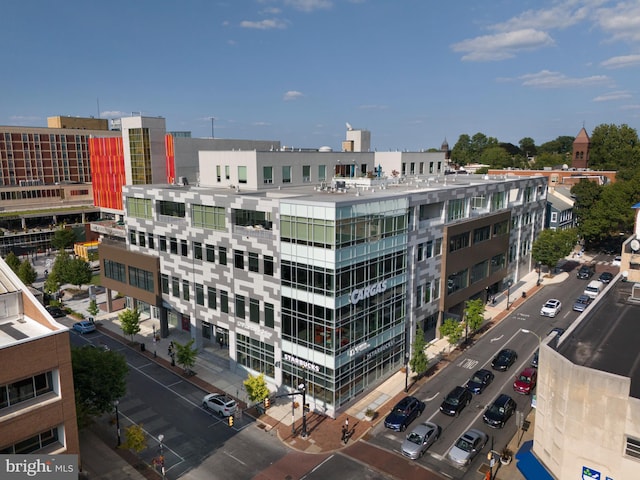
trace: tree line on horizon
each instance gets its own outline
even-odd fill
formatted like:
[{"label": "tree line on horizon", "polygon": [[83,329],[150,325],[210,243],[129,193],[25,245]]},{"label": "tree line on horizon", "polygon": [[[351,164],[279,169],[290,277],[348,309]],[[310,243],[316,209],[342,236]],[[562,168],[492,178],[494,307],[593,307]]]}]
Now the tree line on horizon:
[{"label": "tree line on horizon", "polygon": [[[479,132],[473,135],[461,134],[451,151],[451,161],[460,166],[476,163],[484,164],[494,169],[516,168],[529,169],[541,169],[571,164],[574,136],[561,136],[537,146],[532,137],[524,137],[516,144],[501,142],[496,138]],[[593,170],[610,170],[618,172],[618,178],[627,180],[633,177],[634,171],[640,164],[640,144],[636,130],[627,125],[601,124],[594,128],[590,135],[589,168]]]}]

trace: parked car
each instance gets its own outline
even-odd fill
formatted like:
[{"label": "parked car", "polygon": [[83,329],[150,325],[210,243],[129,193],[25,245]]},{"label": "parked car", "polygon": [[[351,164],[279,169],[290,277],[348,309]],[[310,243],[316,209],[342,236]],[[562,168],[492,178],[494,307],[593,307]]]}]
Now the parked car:
[{"label": "parked car", "polygon": [[385,427],[397,431],[404,431],[410,423],[424,411],[425,403],[412,396],[406,396],[396,404],[392,410],[385,419],[384,423]]},{"label": "parked car", "polygon": [[459,438],[450,450],[448,454],[449,459],[454,463],[458,465],[465,466],[471,462],[475,457],[485,446],[488,440],[488,436],[482,431],[475,429],[470,429],[461,436]]},{"label": "parked car", "polygon": [[491,365],[494,370],[505,371],[509,369],[512,364],[517,360],[517,354],[514,350],[508,349],[503,349],[496,355],[492,361]]},{"label": "parked car", "polygon": [[540,315],[549,317],[553,318],[561,311],[562,305],[560,300],[556,299],[549,299],[542,307],[540,311]]},{"label": "parked car", "polygon": [[536,368],[538,367],[539,353],[539,349],[535,349],[537,350],[535,351],[531,361],[530,364],[532,367]]},{"label": "parked car", "polygon": [[489,426],[493,428],[503,428],[507,421],[515,412],[517,408],[517,404],[511,397],[505,394],[501,394],[496,399],[486,410],[483,416],[483,421]]},{"label": "parked car", "polygon": [[554,327],[549,331],[548,335],[552,334],[556,334],[558,338],[559,337],[561,336],[565,333],[565,329],[560,327]]},{"label": "parked car", "polygon": [[401,451],[403,455],[411,459],[416,459],[422,457],[425,452],[439,437],[441,433],[441,427],[431,422],[424,422],[417,426],[408,434],[403,442]]},{"label": "parked car", "polygon": [[440,406],[440,411],[445,414],[451,416],[455,416],[457,417],[464,408],[471,403],[472,395],[470,391],[466,388],[461,386],[457,386],[446,396]]},{"label": "parked car", "polygon": [[494,378],[494,374],[490,371],[485,369],[480,369],[474,373],[465,385],[468,390],[475,394],[481,394],[488,385],[492,382]]},{"label": "parked car", "polygon": [[51,306],[47,306],[46,309],[50,315],[54,318],[59,318],[64,317],[66,316],[66,312],[60,308],[59,307]]},{"label": "parked car", "polygon": [[602,272],[598,278],[598,280],[605,284],[607,284],[611,282],[613,278],[613,274],[610,272]]},{"label": "parked car", "polygon": [[536,385],[537,381],[537,369],[530,367],[525,369],[516,377],[513,386],[515,392],[527,395],[531,394]]},{"label": "parked car", "polygon": [[589,296],[585,295],[580,295],[576,300],[573,306],[573,310],[579,312],[583,312],[591,302],[592,300]]},{"label": "parked car", "polygon": [[81,334],[83,334],[93,332],[96,330],[95,324],[87,320],[82,320],[84,321],[77,322],[73,324],[73,330]]},{"label": "parked car", "polygon": [[616,266],[620,267],[621,265],[621,256],[615,256],[612,262],[612,266]]},{"label": "parked car", "polygon": [[202,406],[206,409],[211,411],[222,417],[227,417],[233,415],[237,409],[237,402],[233,399],[225,394],[212,393],[204,396],[202,403]]},{"label": "parked car", "polygon": [[577,273],[577,278],[580,279],[587,279],[591,278],[592,275],[593,277],[594,272],[592,267],[588,265],[582,265],[579,269]]}]

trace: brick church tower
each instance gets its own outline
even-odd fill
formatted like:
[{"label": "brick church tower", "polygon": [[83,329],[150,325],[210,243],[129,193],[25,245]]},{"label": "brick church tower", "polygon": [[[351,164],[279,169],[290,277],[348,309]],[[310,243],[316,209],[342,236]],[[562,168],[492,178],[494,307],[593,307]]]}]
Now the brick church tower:
[{"label": "brick church tower", "polygon": [[588,168],[590,141],[589,137],[584,127],[583,127],[578,134],[573,143],[572,168],[581,168],[583,169]]}]

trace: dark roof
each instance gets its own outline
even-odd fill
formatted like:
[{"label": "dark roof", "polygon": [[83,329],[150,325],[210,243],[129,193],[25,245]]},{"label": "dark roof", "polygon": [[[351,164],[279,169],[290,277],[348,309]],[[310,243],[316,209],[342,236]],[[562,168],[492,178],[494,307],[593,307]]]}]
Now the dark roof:
[{"label": "dark roof", "polygon": [[630,300],[633,283],[618,281],[611,288],[596,304],[594,308],[588,315],[563,341],[557,350],[574,364],[626,377],[631,379],[630,396],[640,399],[640,366],[640,349],[638,349],[638,320],[640,316],[640,302]]}]

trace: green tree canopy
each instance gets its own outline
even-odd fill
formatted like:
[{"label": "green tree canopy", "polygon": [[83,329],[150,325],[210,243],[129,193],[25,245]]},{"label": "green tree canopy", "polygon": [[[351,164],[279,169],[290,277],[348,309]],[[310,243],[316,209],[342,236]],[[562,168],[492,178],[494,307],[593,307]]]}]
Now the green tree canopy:
[{"label": "green tree canopy", "polygon": [[632,177],[640,164],[640,144],[636,130],[625,124],[619,126],[612,124],[602,124],[595,127],[590,138],[589,161],[589,167],[593,169],[608,170],[613,170],[618,171],[618,178],[624,179],[628,179]]},{"label": "green tree canopy", "polygon": [[514,166],[513,163],[513,159],[507,152],[504,148],[497,146],[491,146],[483,150],[479,157],[479,162],[483,164],[487,164],[491,166],[491,168],[506,168]]},{"label": "green tree canopy", "polygon": [[465,165],[473,162],[471,147],[471,140],[470,136],[466,134],[462,134],[454,146],[451,152],[451,157],[454,162],[461,165]]},{"label": "green tree canopy", "polygon": [[113,402],[126,394],[126,376],[128,372],[128,367],[124,356],[115,352],[86,346],[78,348],[72,348],[71,353],[76,405],[79,426],[86,426],[92,417],[113,411]]},{"label": "green tree canopy", "polygon": [[484,322],[485,303],[481,298],[465,301],[465,318],[471,332],[474,332],[480,328]]},{"label": "green tree canopy", "polygon": [[176,350],[176,363],[182,366],[185,372],[186,372],[194,367],[197,355],[197,348],[193,347],[194,341],[196,340],[192,339],[184,345],[174,341],[174,347]]},{"label": "green tree canopy", "polygon": [[131,450],[137,453],[139,453],[144,450],[147,446],[147,437],[142,424],[133,424],[125,429],[125,440],[120,448],[127,449]]},{"label": "green tree canopy", "polygon": [[257,375],[253,375],[249,374],[246,380],[243,381],[243,384],[247,393],[250,402],[258,403],[263,401],[269,397],[270,393],[264,375],[261,373]]},{"label": "green tree canopy", "polygon": [[52,294],[58,291],[60,287],[61,283],[58,278],[55,272],[51,272],[47,277],[44,284],[44,289],[46,293]]},{"label": "green tree canopy", "polygon": [[416,332],[416,335],[412,347],[412,356],[409,363],[411,370],[419,377],[425,373],[428,367],[428,358],[425,352],[426,342],[425,342],[423,329],[419,327]]},{"label": "green tree canopy", "polygon": [[136,309],[126,309],[118,315],[123,333],[130,336],[132,341],[135,334],[140,333],[140,312]]},{"label": "green tree canopy", "polygon": [[87,306],[87,311],[90,315],[94,317],[98,314],[100,310],[95,299],[91,299],[88,308]]},{"label": "green tree canopy", "polygon": [[464,332],[464,326],[460,322],[455,319],[451,318],[447,318],[440,327],[440,334],[447,337],[450,345],[456,345],[460,340]]},{"label": "green tree canopy", "polygon": [[92,274],[90,264],[80,257],[71,259],[67,266],[64,279],[66,283],[77,285],[79,289],[83,284],[87,284],[91,282]]},{"label": "green tree canopy", "polygon": [[36,281],[37,277],[37,273],[30,262],[26,258],[21,264],[18,270],[17,274],[20,279],[25,285],[30,286]]},{"label": "green tree canopy", "polygon": [[535,261],[547,266],[551,272],[560,259],[570,254],[577,241],[577,234],[575,229],[559,230],[553,230],[547,229],[542,231],[532,246],[532,257]]},{"label": "green tree canopy", "polygon": [[21,262],[19,258],[11,251],[6,255],[5,259],[4,259],[8,266],[16,273],[17,273],[19,268],[20,268]]},{"label": "green tree canopy", "polygon": [[579,236],[583,238],[589,243],[601,235],[598,231],[593,231],[593,225],[588,225],[588,220],[591,216],[592,211],[598,203],[601,197],[603,189],[598,183],[583,178],[579,183],[575,184],[571,189],[571,194],[575,197],[575,201],[573,210],[576,217],[577,227]]},{"label": "green tree canopy", "polygon": [[[551,141],[543,143],[537,149],[538,154],[545,153],[554,154],[558,154],[562,156],[566,159],[567,155],[571,156],[573,149],[573,143],[575,140],[575,136],[560,136],[555,139]],[[566,163],[566,160],[563,161],[559,163]]]},{"label": "green tree canopy", "polygon": [[54,275],[60,283],[69,283],[66,281],[68,269],[71,262],[71,256],[63,250],[56,255],[54,263],[50,273]]},{"label": "green tree canopy", "polygon": [[59,250],[63,250],[67,248],[71,248],[76,241],[76,232],[72,229],[63,227],[55,231],[55,232],[51,240],[51,243],[53,247]]},{"label": "green tree canopy", "polygon": [[534,140],[530,137],[523,137],[519,142],[519,147],[521,152],[526,156],[535,156],[537,153],[537,148]]}]

